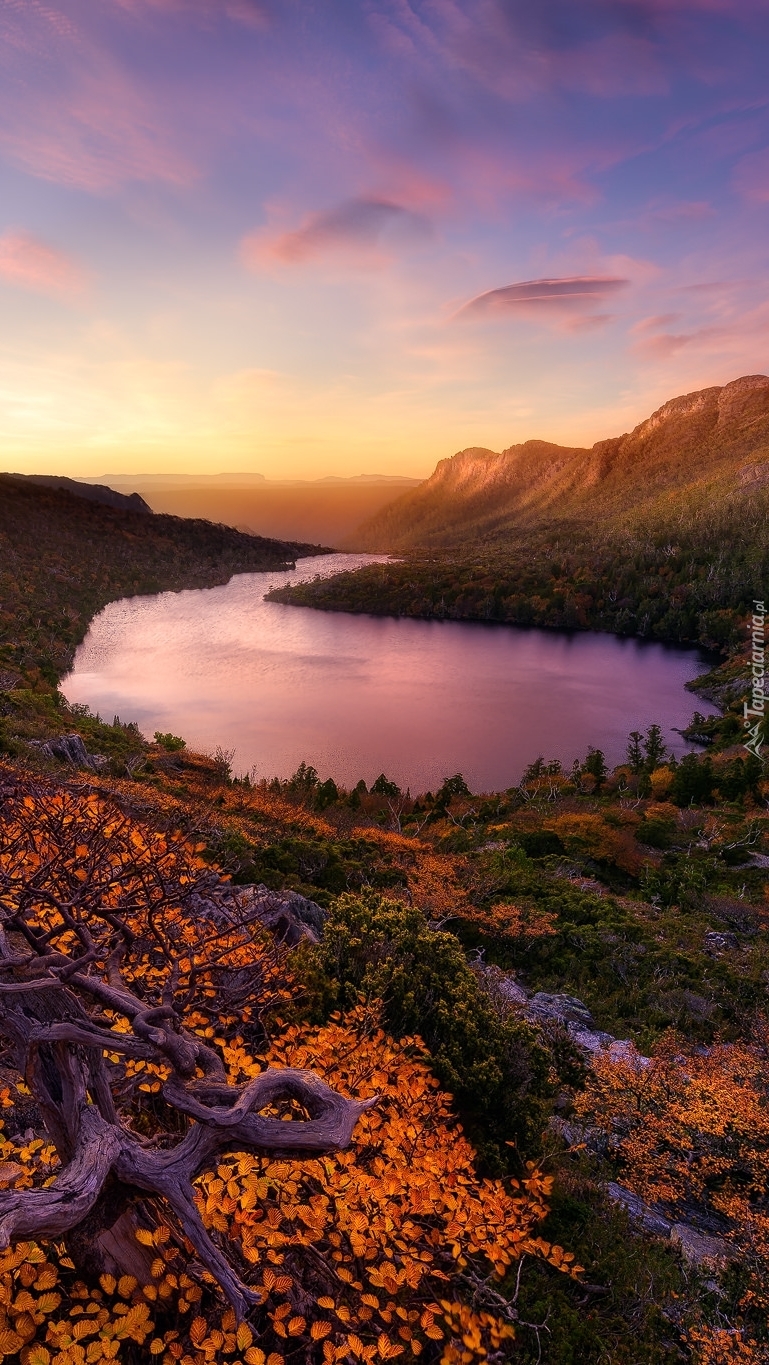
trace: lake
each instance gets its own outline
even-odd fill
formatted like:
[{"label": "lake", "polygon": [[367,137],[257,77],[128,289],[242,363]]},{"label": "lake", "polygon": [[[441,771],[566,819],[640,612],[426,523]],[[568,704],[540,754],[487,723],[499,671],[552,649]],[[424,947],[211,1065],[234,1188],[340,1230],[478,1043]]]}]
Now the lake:
[{"label": "lake", "polygon": [[569,764],[592,745],[603,749],[611,766],[624,757],[628,731],[660,722],[670,745],[679,755],[689,747],[670,728],[686,725],[699,702],[683,685],[705,669],[707,658],[696,651],[597,633],[570,634],[498,625],[385,618],[322,612],[263,601],[270,587],[356,567],[378,558],[370,555],[334,555],[299,561],[296,570],[235,576],[226,586],[120,600],[107,606],[94,620],[61,689],[72,703],[85,703],[107,720],[135,721],[149,738],[158,730],[182,735],[192,749],[234,749],[233,772],[288,777],[303,760],[346,786],[364,778],[368,784],[381,772],[415,793],[436,788],[444,777],[461,771],[474,791],[501,790],[519,781],[523,768],[540,754]]}]

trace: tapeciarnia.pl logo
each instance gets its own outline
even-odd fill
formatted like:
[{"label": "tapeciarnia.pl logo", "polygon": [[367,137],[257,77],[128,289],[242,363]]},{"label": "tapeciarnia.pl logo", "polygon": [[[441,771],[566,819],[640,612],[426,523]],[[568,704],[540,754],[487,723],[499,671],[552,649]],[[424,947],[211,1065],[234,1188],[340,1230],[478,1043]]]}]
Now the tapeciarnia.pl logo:
[{"label": "tapeciarnia.pl logo", "polygon": [[766,701],[765,682],[765,605],[763,601],[754,601],[754,610],[751,622],[752,649],[751,654],[751,684],[750,701],[744,702],[744,724],[748,733],[745,746],[749,751],[760,757],[762,745],[761,733],[765,712]]}]

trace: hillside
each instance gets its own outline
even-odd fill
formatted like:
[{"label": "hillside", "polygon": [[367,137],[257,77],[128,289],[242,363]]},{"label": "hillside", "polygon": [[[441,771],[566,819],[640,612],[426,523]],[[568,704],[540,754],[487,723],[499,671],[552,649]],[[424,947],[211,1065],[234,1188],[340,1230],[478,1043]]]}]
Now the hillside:
[{"label": "hillside", "polygon": [[431,478],[361,528],[355,541],[366,549],[402,553],[404,560],[274,591],[272,600],[324,609],[426,618],[491,621],[559,629],[593,629],[727,651],[741,647],[753,601],[764,598],[769,574],[769,377],[754,376],[672,400],[628,435],[597,443],[590,451],[532,441],[500,453],[472,448],[440,463]]},{"label": "hillside", "polygon": [[756,375],[672,399],[628,434],[596,443],[591,449],[560,446],[534,439],[498,452],[480,448],[469,448],[439,463],[431,478],[371,519],[354,537],[357,547],[374,551],[456,549],[468,543],[503,549],[513,531],[526,532],[569,524],[589,528],[598,515],[606,527],[642,517],[658,520],[683,503],[702,505],[741,488],[747,494],[769,482],[769,377]]},{"label": "hillside", "polygon": [[92,616],[109,601],[122,596],[208,586],[226,582],[233,574],[289,566],[301,554],[319,553],[319,547],[260,538],[202,520],[190,520],[113,507],[33,482],[0,474],[0,691],[26,674],[40,672],[51,684],[66,670]]},{"label": "hillside", "polygon": [[31,483],[65,492],[80,498],[125,510],[141,512],[148,514],[153,510],[137,492],[121,493],[103,484],[88,483],[56,475],[27,474],[11,473],[6,476],[19,484]]}]

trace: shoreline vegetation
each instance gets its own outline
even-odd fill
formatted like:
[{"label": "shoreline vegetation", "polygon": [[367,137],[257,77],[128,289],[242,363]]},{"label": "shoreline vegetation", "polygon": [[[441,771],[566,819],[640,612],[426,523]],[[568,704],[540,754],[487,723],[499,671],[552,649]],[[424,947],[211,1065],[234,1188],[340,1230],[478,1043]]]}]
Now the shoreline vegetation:
[{"label": "shoreline vegetation", "polygon": [[[711,541],[632,565],[623,591],[632,613],[652,602],[648,634],[665,639],[664,601],[675,599],[676,629],[720,649],[723,661],[693,685],[720,709],[712,721],[696,714],[687,732],[703,749],[675,762],[658,725],[628,736],[626,760],[609,773],[599,742],[570,770],[543,754],[507,792],[474,794],[456,773],[434,793],[406,794],[386,775],[347,791],[305,763],[287,780],[232,774],[232,754],[197,755],[172,733],[148,743],[131,723],[108,723],[66,703],[55,685],[91,615],[114,595],[196,585],[242,570],[247,555],[287,555],[304,547],[255,545],[222,527],[113,512],[38,489],[4,520],[0,675],[0,897],[5,1051],[0,1070],[0,1228],[10,1245],[0,1253],[1,1352],[28,1365],[228,1361],[265,1365],[418,1359],[436,1365],[477,1362],[756,1365],[769,1360],[769,1041],[769,767],[743,747],[742,704],[749,687],[748,614],[763,559],[745,559],[736,535],[686,599],[676,589]],[[131,1185],[150,1157],[189,1141],[190,1125],[210,1132],[270,1067],[309,1069],[343,1101],[380,1098],[357,1118],[348,1148],[333,1139],[311,1156],[272,1155],[239,1128],[232,1148],[189,1172],[195,1199],[168,1184]],[[495,600],[528,594],[534,612],[566,613],[556,587],[574,572],[578,629],[598,619],[621,552],[583,543],[541,561],[522,545]],[[413,562],[310,587],[364,603],[416,583],[414,603],[435,581],[467,615],[489,598],[492,562]],[[123,1144],[83,1216],[58,1225],[40,1211],[83,1134],[61,1105],[77,1074],[85,1125],[98,1119],[100,1151]],[[267,1117],[295,1125],[323,1100],[278,1090]],[[77,1018],[79,1044],[27,1038],[30,1018],[70,1033]],[[89,1036],[95,1053],[90,1078],[78,1071]],[[205,1062],[191,1074],[183,1044]]]}]

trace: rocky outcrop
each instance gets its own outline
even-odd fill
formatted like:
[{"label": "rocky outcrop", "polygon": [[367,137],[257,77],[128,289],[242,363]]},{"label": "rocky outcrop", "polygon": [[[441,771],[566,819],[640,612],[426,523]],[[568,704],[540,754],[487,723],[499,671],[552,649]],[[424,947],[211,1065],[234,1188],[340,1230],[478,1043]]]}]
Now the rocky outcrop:
[{"label": "rocky outcrop", "polygon": [[538,992],[530,997],[522,1011],[523,1017],[536,1024],[554,1020],[564,1026],[571,1040],[584,1055],[591,1057],[607,1050],[612,1057],[623,1057],[645,1063],[647,1059],[639,1057],[629,1039],[618,1039],[606,1031],[598,1029],[591,1013],[585,1004],[577,998],[562,994],[552,994]]},{"label": "rocky outcrop", "polygon": [[272,890],[261,884],[238,888],[236,894],[240,908],[249,917],[255,918],[267,928],[274,938],[288,947],[296,947],[300,942],[319,943],[328,913],[318,904],[291,890]]},{"label": "rocky outcrop", "polygon": [[109,760],[103,755],[88,752],[80,734],[72,734],[47,741],[29,741],[31,747],[36,748],[41,755],[67,763],[72,766],[95,772],[104,768]]}]

